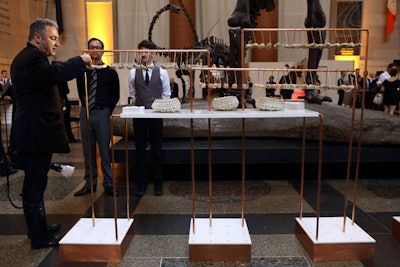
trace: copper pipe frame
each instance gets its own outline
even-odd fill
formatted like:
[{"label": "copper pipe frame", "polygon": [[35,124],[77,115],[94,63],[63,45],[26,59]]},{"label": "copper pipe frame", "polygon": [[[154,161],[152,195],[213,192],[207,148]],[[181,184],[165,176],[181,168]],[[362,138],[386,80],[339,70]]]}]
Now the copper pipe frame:
[{"label": "copper pipe frame", "polygon": [[115,237],[117,242],[118,240],[118,226],[117,217],[118,219],[117,212],[116,193],[116,187],[115,176],[116,178],[115,171],[115,159],[114,150],[113,131],[113,126],[112,128],[113,122],[113,115],[111,114],[109,118],[110,128],[110,133],[111,157],[112,169],[113,189],[113,195],[114,213],[114,217],[115,233]]},{"label": "copper pipe frame", "polygon": [[92,159],[92,154],[90,149],[91,145],[90,138],[89,120],[90,118],[88,104],[88,94],[87,79],[87,75],[85,71],[84,75],[85,93],[85,101],[86,129],[87,140],[88,150],[88,156],[90,164],[89,165],[89,171],[91,199],[91,208],[92,222],[92,226],[95,227],[95,217],[94,202],[93,181],[93,176],[92,163],[91,165]]}]

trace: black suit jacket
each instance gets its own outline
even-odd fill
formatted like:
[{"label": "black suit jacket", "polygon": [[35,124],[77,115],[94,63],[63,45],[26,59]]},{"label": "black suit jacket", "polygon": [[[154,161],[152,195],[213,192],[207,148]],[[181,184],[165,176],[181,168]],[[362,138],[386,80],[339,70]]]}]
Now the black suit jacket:
[{"label": "black suit jacket", "polygon": [[29,42],[26,47],[15,57],[11,65],[11,75],[15,97],[14,105],[15,111],[11,133],[12,147],[17,150],[19,154],[34,154],[60,152],[61,153],[69,152],[68,144],[63,122],[63,115],[60,100],[59,92],[57,84],[74,78],[83,73],[86,68],[82,59],[78,56],[70,59],[63,63],[52,65],[45,54]]}]

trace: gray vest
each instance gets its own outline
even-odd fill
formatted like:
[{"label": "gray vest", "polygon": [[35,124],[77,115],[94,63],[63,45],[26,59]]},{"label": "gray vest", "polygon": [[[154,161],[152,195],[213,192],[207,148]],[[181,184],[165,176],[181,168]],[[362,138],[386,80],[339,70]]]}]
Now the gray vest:
[{"label": "gray vest", "polygon": [[160,67],[155,66],[152,72],[151,78],[148,85],[146,85],[143,75],[143,69],[136,69],[135,78],[136,97],[135,106],[145,106],[146,109],[151,109],[151,106],[155,98],[162,98],[162,84],[160,76]]}]

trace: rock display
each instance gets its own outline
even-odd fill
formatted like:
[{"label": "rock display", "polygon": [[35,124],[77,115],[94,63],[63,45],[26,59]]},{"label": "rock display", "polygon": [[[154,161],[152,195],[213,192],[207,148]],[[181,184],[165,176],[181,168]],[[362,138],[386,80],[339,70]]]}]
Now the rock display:
[{"label": "rock display", "polygon": [[[321,105],[305,103],[305,108],[311,110],[316,111],[322,114],[323,136],[323,142],[331,142],[348,143],[350,134],[351,134],[353,109],[339,106],[335,103],[323,102]],[[362,137],[362,144],[371,145],[383,145],[400,144],[399,132],[400,126],[400,117],[389,115],[381,111],[369,110],[365,109],[364,114]],[[266,119],[245,119],[245,129],[246,137],[269,137],[292,138],[301,139],[303,120],[302,118],[270,118]],[[242,129],[242,119],[211,119],[210,122],[212,137],[241,137]],[[164,119],[164,138],[190,138],[190,119]],[[307,140],[319,140],[319,132],[320,118],[306,118],[306,136]],[[194,137],[208,137],[208,119],[194,119],[193,123]],[[360,125],[361,109],[354,109],[353,135],[354,144],[356,144],[360,133],[359,129]],[[123,136],[125,131],[125,119],[113,118],[113,133],[117,136]],[[207,101],[197,100],[193,102],[193,109],[207,109]],[[129,137],[133,136],[132,120],[128,118],[129,128]],[[118,114],[122,111],[122,106],[117,106],[113,113]],[[189,103],[182,104],[182,109],[190,109]]]}]

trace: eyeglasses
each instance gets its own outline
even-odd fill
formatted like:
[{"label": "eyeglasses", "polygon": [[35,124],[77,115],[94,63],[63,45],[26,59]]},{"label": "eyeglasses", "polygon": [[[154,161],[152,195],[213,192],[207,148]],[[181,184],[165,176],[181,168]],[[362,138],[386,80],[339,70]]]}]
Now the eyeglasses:
[{"label": "eyeglasses", "polygon": [[102,50],[103,48],[99,46],[89,46],[89,50]]}]

